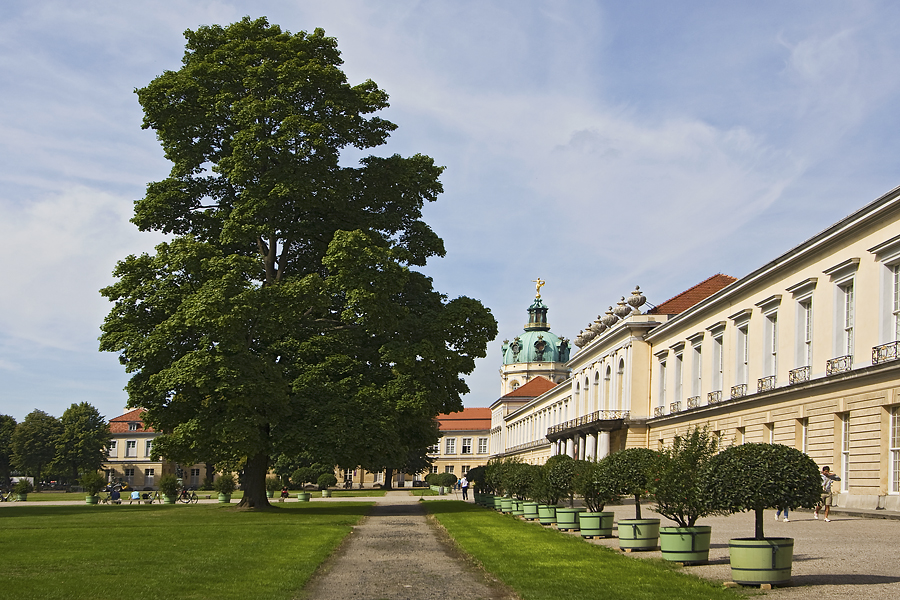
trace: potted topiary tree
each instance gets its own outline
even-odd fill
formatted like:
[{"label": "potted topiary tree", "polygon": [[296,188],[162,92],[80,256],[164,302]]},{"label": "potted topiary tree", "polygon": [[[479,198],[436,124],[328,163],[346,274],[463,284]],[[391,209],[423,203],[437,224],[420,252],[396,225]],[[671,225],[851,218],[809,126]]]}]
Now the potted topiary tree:
[{"label": "potted topiary tree", "polygon": [[533,476],[532,465],[526,463],[518,462],[510,466],[505,473],[505,480],[504,485],[512,497],[511,510],[510,514],[514,516],[524,516],[524,511],[523,505],[530,496],[530,492],[533,482]]},{"label": "potted topiary tree", "polygon": [[236,482],[232,473],[224,473],[214,481],[214,487],[218,494],[218,499],[219,503],[230,503],[232,493],[236,490]]},{"label": "potted topiary tree", "polygon": [[317,484],[321,492],[322,498],[331,497],[331,490],[327,488],[337,485],[337,477],[332,473],[322,473],[317,480]]},{"label": "potted topiary tree", "polygon": [[582,495],[587,511],[579,513],[579,525],[582,537],[589,539],[595,537],[611,537],[614,523],[614,513],[604,511],[605,505],[617,501],[619,497],[615,494],[609,485],[609,480],[605,473],[606,463],[593,461],[578,461],[576,465],[576,472],[574,482],[575,493]]},{"label": "potted topiary tree", "polygon": [[96,471],[86,473],[80,478],[79,482],[85,491],[86,495],[85,502],[88,504],[97,504],[99,500],[99,492],[105,488],[107,484],[105,477]]},{"label": "potted topiary tree", "polygon": [[660,527],[660,547],[663,559],[685,563],[698,563],[708,561],[712,527],[695,525],[700,517],[723,513],[713,507],[703,485],[703,474],[708,463],[719,450],[719,441],[707,428],[695,428],[685,435],[676,435],[671,446],[661,453],[658,477],[653,490],[653,498],[656,503],[656,512],[677,523],[676,527]]},{"label": "potted topiary tree", "polygon": [[557,523],[557,506],[561,498],[570,494],[572,485],[571,480],[565,476],[574,465],[574,459],[566,455],[557,455],[551,457],[541,466],[540,475],[534,482],[534,494],[538,504],[538,520],[543,525],[552,525]]},{"label": "potted topiary tree", "polygon": [[268,476],[265,482],[266,492],[267,498],[273,498],[275,492],[282,488],[282,484],[279,478],[272,476]]},{"label": "potted topiary tree", "polygon": [[768,584],[782,585],[790,581],[793,549],[793,538],[765,538],[763,527],[765,509],[779,507],[794,509],[799,507],[812,508],[818,503],[821,493],[821,478],[817,465],[810,457],[796,449],[778,444],[749,443],[728,448],[710,459],[704,474],[704,488],[712,507],[731,513],[755,510],[755,534],[753,538],[731,538],[729,545],[733,581],[741,584],[752,585]]},{"label": "potted topiary tree", "polygon": [[579,531],[578,513],[585,511],[583,507],[574,507],[574,486],[578,461],[567,455],[559,455],[549,458],[546,464],[547,468],[546,476],[548,488],[560,499],[568,498],[569,502],[569,507],[556,507],[556,524],[558,529],[562,531]]},{"label": "potted topiary tree", "polygon": [[310,494],[304,490],[304,486],[306,483],[310,483],[319,477],[317,471],[311,467],[301,467],[294,471],[291,477],[291,481],[295,487],[301,489],[297,496],[298,500],[302,502],[310,500]]},{"label": "potted topiary tree", "polygon": [[163,503],[168,504],[174,504],[177,499],[177,492],[179,484],[177,477],[174,474],[168,473],[161,476],[158,482],[159,489],[163,496]]},{"label": "potted topiary tree", "polygon": [[656,479],[660,461],[660,452],[645,448],[630,448],[609,455],[602,460],[604,472],[609,483],[610,491],[616,495],[633,497],[635,505],[635,519],[619,519],[618,530],[621,549],[626,551],[637,550],[654,550],[658,545],[660,519],[641,519],[641,500],[651,494]]},{"label": "potted topiary tree", "polygon": [[27,501],[27,495],[34,491],[34,487],[28,479],[20,478],[13,487],[12,490],[16,495],[17,501]]}]

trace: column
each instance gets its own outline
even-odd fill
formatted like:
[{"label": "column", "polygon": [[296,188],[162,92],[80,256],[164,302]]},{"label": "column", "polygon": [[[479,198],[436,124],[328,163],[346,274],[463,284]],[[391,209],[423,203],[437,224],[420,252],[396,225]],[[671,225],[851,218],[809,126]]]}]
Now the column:
[{"label": "column", "polygon": [[580,460],[585,460],[586,450],[586,435],[580,435],[579,437],[578,452],[578,456]]},{"label": "column", "polygon": [[605,457],[609,454],[610,442],[610,431],[600,431],[598,434],[598,443],[597,460],[601,459]]},{"label": "column", "polygon": [[596,434],[587,434],[586,438],[585,459],[588,460],[592,460],[596,459],[596,448],[597,438]]},{"label": "column", "polygon": [[575,458],[575,448],[574,439],[570,437],[566,441],[566,446],[565,451],[568,456]]}]

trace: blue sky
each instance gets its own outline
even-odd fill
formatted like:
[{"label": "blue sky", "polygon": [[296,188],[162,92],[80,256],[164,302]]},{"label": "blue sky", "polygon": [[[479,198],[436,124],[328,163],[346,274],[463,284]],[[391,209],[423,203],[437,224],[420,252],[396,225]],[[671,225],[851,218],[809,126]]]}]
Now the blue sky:
[{"label": "blue sky", "polygon": [[138,231],[127,221],[147,182],[163,178],[169,169],[152,132],[140,130],[141,113],[133,91],[164,71],[180,67],[184,29],[264,15],[291,32],[319,27],[338,38],[351,84],[371,78],[391,94],[391,108],[382,114],[400,126],[380,154],[428,153],[445,167],[443,197],[427,209],[426,218],[445,240],[448,256],[426,267],[441,292],[478,298],[492,309],[501,332],[470,379],[466,406],[487,406],[499,395],[500,344],[520,332],[539,275],[554,332],[570,338],[637,285],[657,304],[715,273],[743,275],[900,184],[898,104],[900,92],[900,46],[894,38],[900,22],[900,3],[814,0],[787,2],[546,1],[202,1],[86,2],[5,0],[0,6],[0,366],[0,411],[20,419],[36,407],[58,416],[73,402],[89,401],[110,419],[124,411],[126,377],[115,356],[97,352],[98,328],[110,306],[96,291],[109,283],[115,262],[130,253],[150,250],[161,238]]}]

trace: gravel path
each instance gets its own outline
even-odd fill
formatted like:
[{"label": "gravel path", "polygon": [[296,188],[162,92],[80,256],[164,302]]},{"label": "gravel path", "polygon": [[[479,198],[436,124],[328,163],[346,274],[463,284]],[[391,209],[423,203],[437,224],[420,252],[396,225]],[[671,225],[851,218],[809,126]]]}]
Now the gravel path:
[{"label": "gravel path", "polygon": [[374,600],[436,600],[451,597],[469,600],[513,600],[514,596],[458,554],[443,532],[427,519],[423,505],[403,492],[392,492],[378,502],[372,511],[344,542],[339,550],[319,571],[306,587],[306,597],[312,600],[333,600],[339,598]]}]

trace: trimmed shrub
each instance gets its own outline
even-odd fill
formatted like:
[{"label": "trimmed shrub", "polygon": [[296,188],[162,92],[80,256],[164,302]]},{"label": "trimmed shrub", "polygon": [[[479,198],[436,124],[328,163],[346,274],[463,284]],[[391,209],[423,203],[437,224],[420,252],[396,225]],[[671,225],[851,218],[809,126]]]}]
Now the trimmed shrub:
[{"label": "trimmed shrub", "polygon": [[602,512],[606,505],[618,501],[620,497],[611,488],[609,479],[605,472],[606,463],[591,461],[577,461],[573,486],[576,494],[581,495],[588,510],[592,512]]},{"label": "trimmed shrub", "polygon": [[281,489],[282,485],[280,478],[272,476],[268,476],[265,481],[265,487],[267,491],[272,492],[277,491]]},{"label": "trimmed shrub", "polygon": [[236,482],[232,473],[225,473],[216,479],[214,483],[215,490],[220,494],[229,495],[235,491],[236,487]]},{"label": "trimmed shrub", "polygon": [[629,448],[609,455],[602,460],[602,468],[608,482],[610,490],[614,495],[633,497],[635,502],[635,519],[641,519],[641,500],[647,497],[652,493],[658,474],[660,466],[660,452],[645,448]]},{"label": "trimmed shrub", "polygon": [[178,488],[178,479],[173,473],[168,473],[161,476],[158,482],[159,489],[164,496],[175,496]]},{"label": "trimmed shrub", "polygon": [[723,510],[716,510],[704,488],[703,475],[708,463],[719,452],[719,441],[708,429],[696,427],[684,436],[677,435],[674,439],[672,446],[661,453],[659,470],[653,493],[653,497],[657,505],[656,512],[676,522],[679,527],[693,527],[699,518],[715,514],[724,514]]},{"label": "trimmed shrub", "polygon": [[336,476],[332,473],[324,473],[319,476],[317,480],[317,485],[320,490],[324,490],[337,484],[337,480]]},{"label": "trimmed shrub", "polygon": [[87,495],[91,496],[95,496],[106,487],[107,483],[105,477],[98,472],[94,471],[85,473],[80,479],[79,482],[84,489]]},{"label": "trimmed shrub", "polygon": [[309,467],[301,467],[294,471],[294,472],[291,476],[291,482],[294,486],[294,487],[302,489],[304,484],[313,482],[317,480],[319,474],[316,469]]}]

